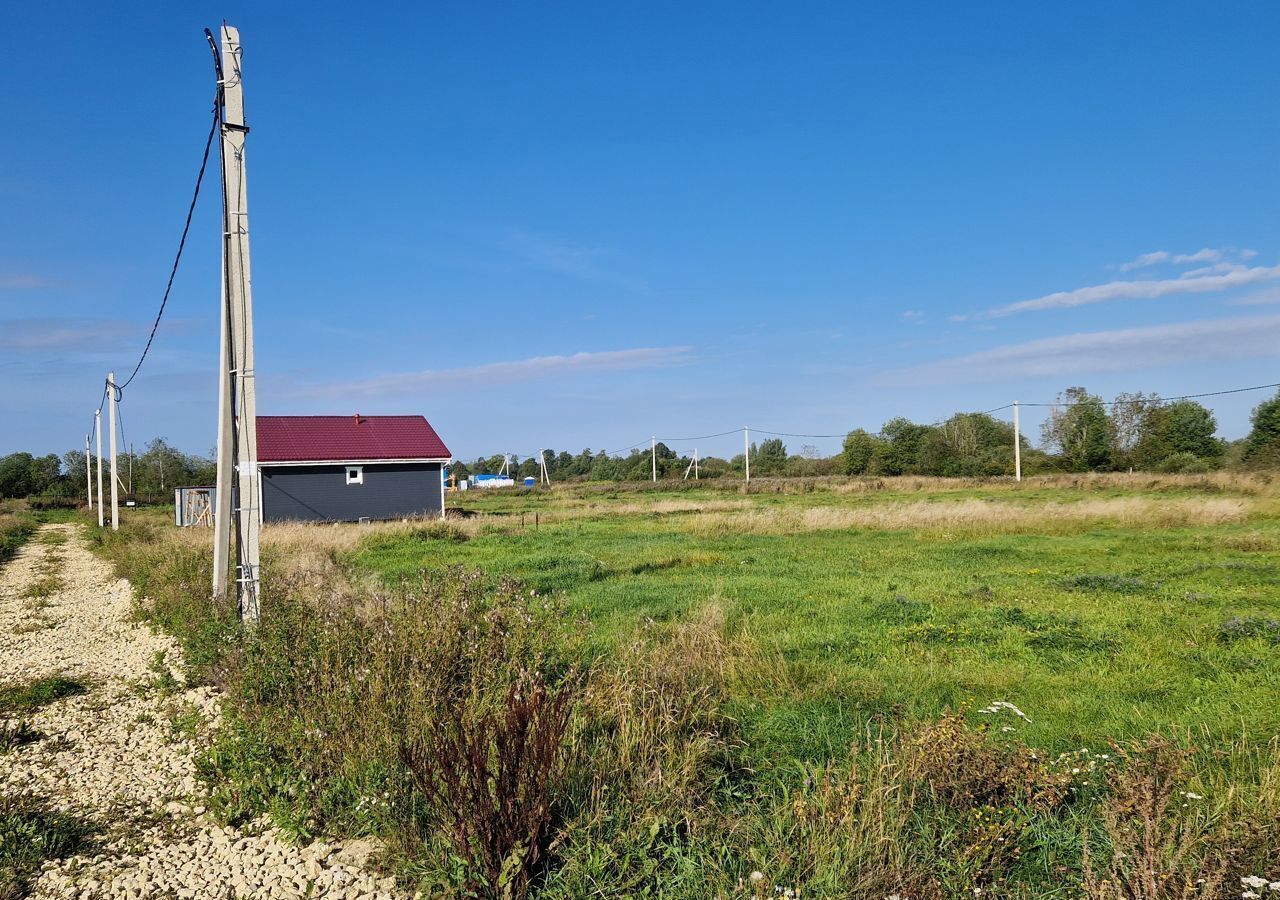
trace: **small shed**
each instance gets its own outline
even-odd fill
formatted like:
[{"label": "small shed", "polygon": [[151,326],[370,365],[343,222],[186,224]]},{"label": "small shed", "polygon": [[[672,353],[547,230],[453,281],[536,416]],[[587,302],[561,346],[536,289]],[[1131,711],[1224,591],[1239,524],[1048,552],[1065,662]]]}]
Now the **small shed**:
[{"label": "small shed", "polygon": [[262,521],[338,521],[379,520],[444,515],[444,468],[451,460],[451,453],[428,421],[420,415],[353,416],[258,416],[257,426],[260,504]]},{"label": "small shed", "polygon": [[213,527],[213,521],[216,490],[215,486],[190,486],[175,488],[175,520],[178,527]]}]

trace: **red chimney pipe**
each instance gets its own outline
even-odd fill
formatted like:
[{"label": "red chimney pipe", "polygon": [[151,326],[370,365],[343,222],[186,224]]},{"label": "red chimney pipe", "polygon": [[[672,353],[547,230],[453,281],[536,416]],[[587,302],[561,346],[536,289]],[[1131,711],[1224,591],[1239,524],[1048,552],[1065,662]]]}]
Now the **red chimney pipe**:
[{"label": "red chimney pipe", "polygon": [[357,428],[361,423],[361,417],[358,412],[354,414],[354,421]]}]

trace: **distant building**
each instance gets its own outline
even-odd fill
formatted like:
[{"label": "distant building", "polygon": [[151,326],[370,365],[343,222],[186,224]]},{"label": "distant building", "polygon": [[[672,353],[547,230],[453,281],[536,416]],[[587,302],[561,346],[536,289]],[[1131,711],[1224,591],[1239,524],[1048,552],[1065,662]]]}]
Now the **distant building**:
[{"label": "distant building", "polygon": [[514,480],[509,476],[505,475],[483,474],[473,474],[471,477],[471,485],[475,488],[488,488],[511,487],[515,484]]},{"label": "distant building", "polygon": [[444,468],[451,460],[451,453],[423,415],[357,416],[257,416],[257,433],[261,515],[264,521],[348,521],[444,515]]}]

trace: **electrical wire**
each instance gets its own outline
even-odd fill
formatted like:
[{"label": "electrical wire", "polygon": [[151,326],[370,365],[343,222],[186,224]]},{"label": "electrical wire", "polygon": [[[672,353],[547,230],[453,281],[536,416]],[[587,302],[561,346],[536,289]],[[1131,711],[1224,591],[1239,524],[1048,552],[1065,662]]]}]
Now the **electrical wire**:
[{"label": "electrical wire", "polygon": [[220,113],[217,103],[215,105],[212,124],[204,148],[195,186],[188,208],[181,236],[159,309],[154,320],[148,339],[140,357],[128,378],[118,387],[121,392],[129,385],[139,372],[150,350],[166,307],[183,253],[206,170],[212,144],[220,123]]},{"label": "electrical wire", "polygon": [[[1168,397],[1157,397],[1147,402],[1158,403],[1165,403],[1191,399],[1226,395],[1280,387],[1280,382],[1241,388]],[[1079,401],[1075,403],[1027,403],[1019,402],[1018,406],[1035,407],[1055,407],[1059,408],[1070,407],[1094,401]],[[1136,402],[1133,400],[1115,400],[1111,401],[1098,401],[1105,406],[1113,406]]]}]

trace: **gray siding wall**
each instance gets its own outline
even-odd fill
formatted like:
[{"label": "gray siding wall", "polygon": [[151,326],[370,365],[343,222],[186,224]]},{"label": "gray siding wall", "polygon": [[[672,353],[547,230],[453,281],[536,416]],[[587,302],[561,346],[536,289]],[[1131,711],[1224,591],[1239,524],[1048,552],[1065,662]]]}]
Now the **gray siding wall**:
[{"label": "gray siding wall", "polygon": [[262,466],[264,521],[352,521],[365,517],[376,520],[420,516],[439,516],[441,509],[441,465],[437,463],[363,464],[363,484],[346,484],[346,465],[282,466]]}]

